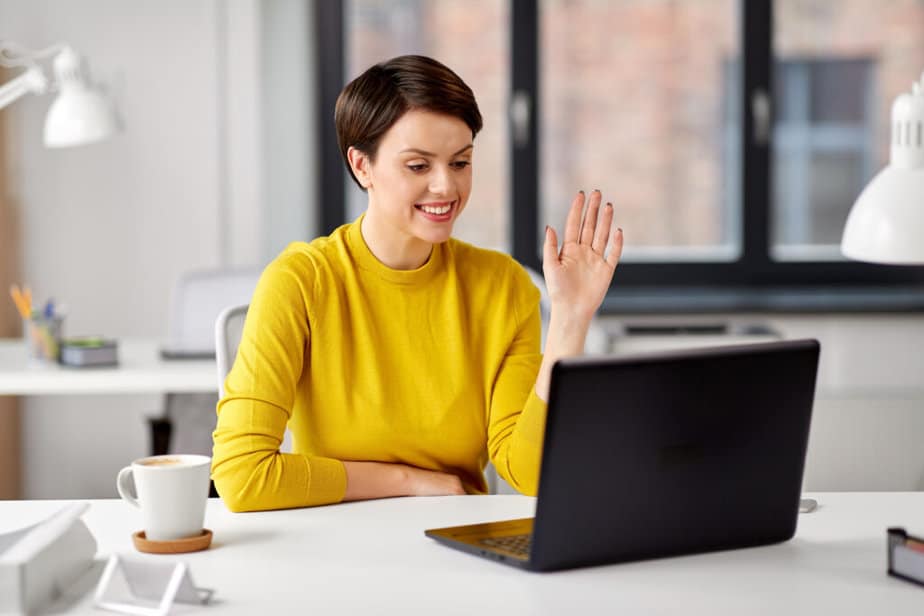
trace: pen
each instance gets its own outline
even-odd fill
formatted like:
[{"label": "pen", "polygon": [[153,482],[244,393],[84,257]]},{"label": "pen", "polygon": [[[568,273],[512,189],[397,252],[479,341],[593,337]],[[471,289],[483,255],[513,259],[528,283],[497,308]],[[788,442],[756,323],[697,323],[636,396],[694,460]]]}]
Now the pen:
[{"label": "pen", "polygon": [[26,297],[17,285],[14,284],[10,286],[10,293],[19,313],[23,319],[27,319],[31,318],[31,293],[28,300]]},{"label": "pen", "polygon": [[32,294],[31,290],[28,286],[24,286],[22,290],[22,295],[25,301],[25,304],[28,309],[29,314],[31,315],[32,311],[33,304],[32,299]]}]

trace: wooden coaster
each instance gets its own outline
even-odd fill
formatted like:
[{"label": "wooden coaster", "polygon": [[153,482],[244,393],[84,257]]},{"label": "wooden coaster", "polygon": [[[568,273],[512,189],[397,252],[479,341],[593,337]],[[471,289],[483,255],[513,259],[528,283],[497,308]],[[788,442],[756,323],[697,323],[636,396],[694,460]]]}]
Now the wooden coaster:
[{"label": "wooden coaster", "polygon": [[203,529],[202,533],[191,537],[173,540],[156,541],[147,539],[144,531],[137,531],[132,536],[135,548],[140,552],[160,554],[172,554],[192,552],[204,550],[210,546],[213,534],[211,530],[207,529]]}]

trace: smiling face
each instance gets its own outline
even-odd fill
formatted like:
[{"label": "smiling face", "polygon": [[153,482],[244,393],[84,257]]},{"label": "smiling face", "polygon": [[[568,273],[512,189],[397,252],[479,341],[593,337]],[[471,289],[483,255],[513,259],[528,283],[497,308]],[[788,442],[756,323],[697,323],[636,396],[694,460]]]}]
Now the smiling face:
[{"label": "smiling face", "polygon": [[473,142],[471,129],[460,119],[453,116],[421,110],[411,110],[399,118],[382,137],[374,159],[354,148],[349,149],[348,158],[355,177],[368,192],[368,208],[362,229],[364,238],[374,254],[386,265],[403,269],[420,266],[425,261],[433,244],[444,242],[450,238],[454,223],[464,208],[471,191]]}]

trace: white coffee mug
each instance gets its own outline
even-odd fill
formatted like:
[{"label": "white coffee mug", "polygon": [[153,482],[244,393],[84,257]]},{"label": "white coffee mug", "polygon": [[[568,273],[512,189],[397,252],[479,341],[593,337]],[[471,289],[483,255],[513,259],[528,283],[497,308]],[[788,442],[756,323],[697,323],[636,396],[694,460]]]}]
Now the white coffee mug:
[{"label": "white coffee mug", "polygon": [[138,459],[120,471],[117,477],[117,490],[123,499],[141,510],[143,527],[147,539],[155,541],[173,540],[198,535],[203,531],[205,508],[208,497],[211,459],[207,456],[182,454],[155,456]]}]

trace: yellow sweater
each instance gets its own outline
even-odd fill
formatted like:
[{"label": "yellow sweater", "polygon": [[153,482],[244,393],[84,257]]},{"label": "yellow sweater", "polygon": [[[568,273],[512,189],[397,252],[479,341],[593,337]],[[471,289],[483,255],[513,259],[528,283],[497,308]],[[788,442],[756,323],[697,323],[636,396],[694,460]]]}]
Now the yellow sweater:
[{"label": "yellow sweater", "polygon": [[[483,471],[489,457],[502,477],[523,493],[536,494],[547,406],[533,391],[541,359],[539,294],[525,270],[511,257],[453,240],[435,246],[427,263],[413,271],[392,270],[377,260],[361,238],[360,219],[310,243],[292,243],[262,274],[249,309],[236,361],[225,382],[225,394],[218,404],[212,470],[216,488],[231,510],[262,510],[326,504],[342,501],[347,482],[342,460],[395,462],[458,475],[468,493],[486,492]],[[293,435],[294,453],[282,454],[279,449],[287,424]]]}]

